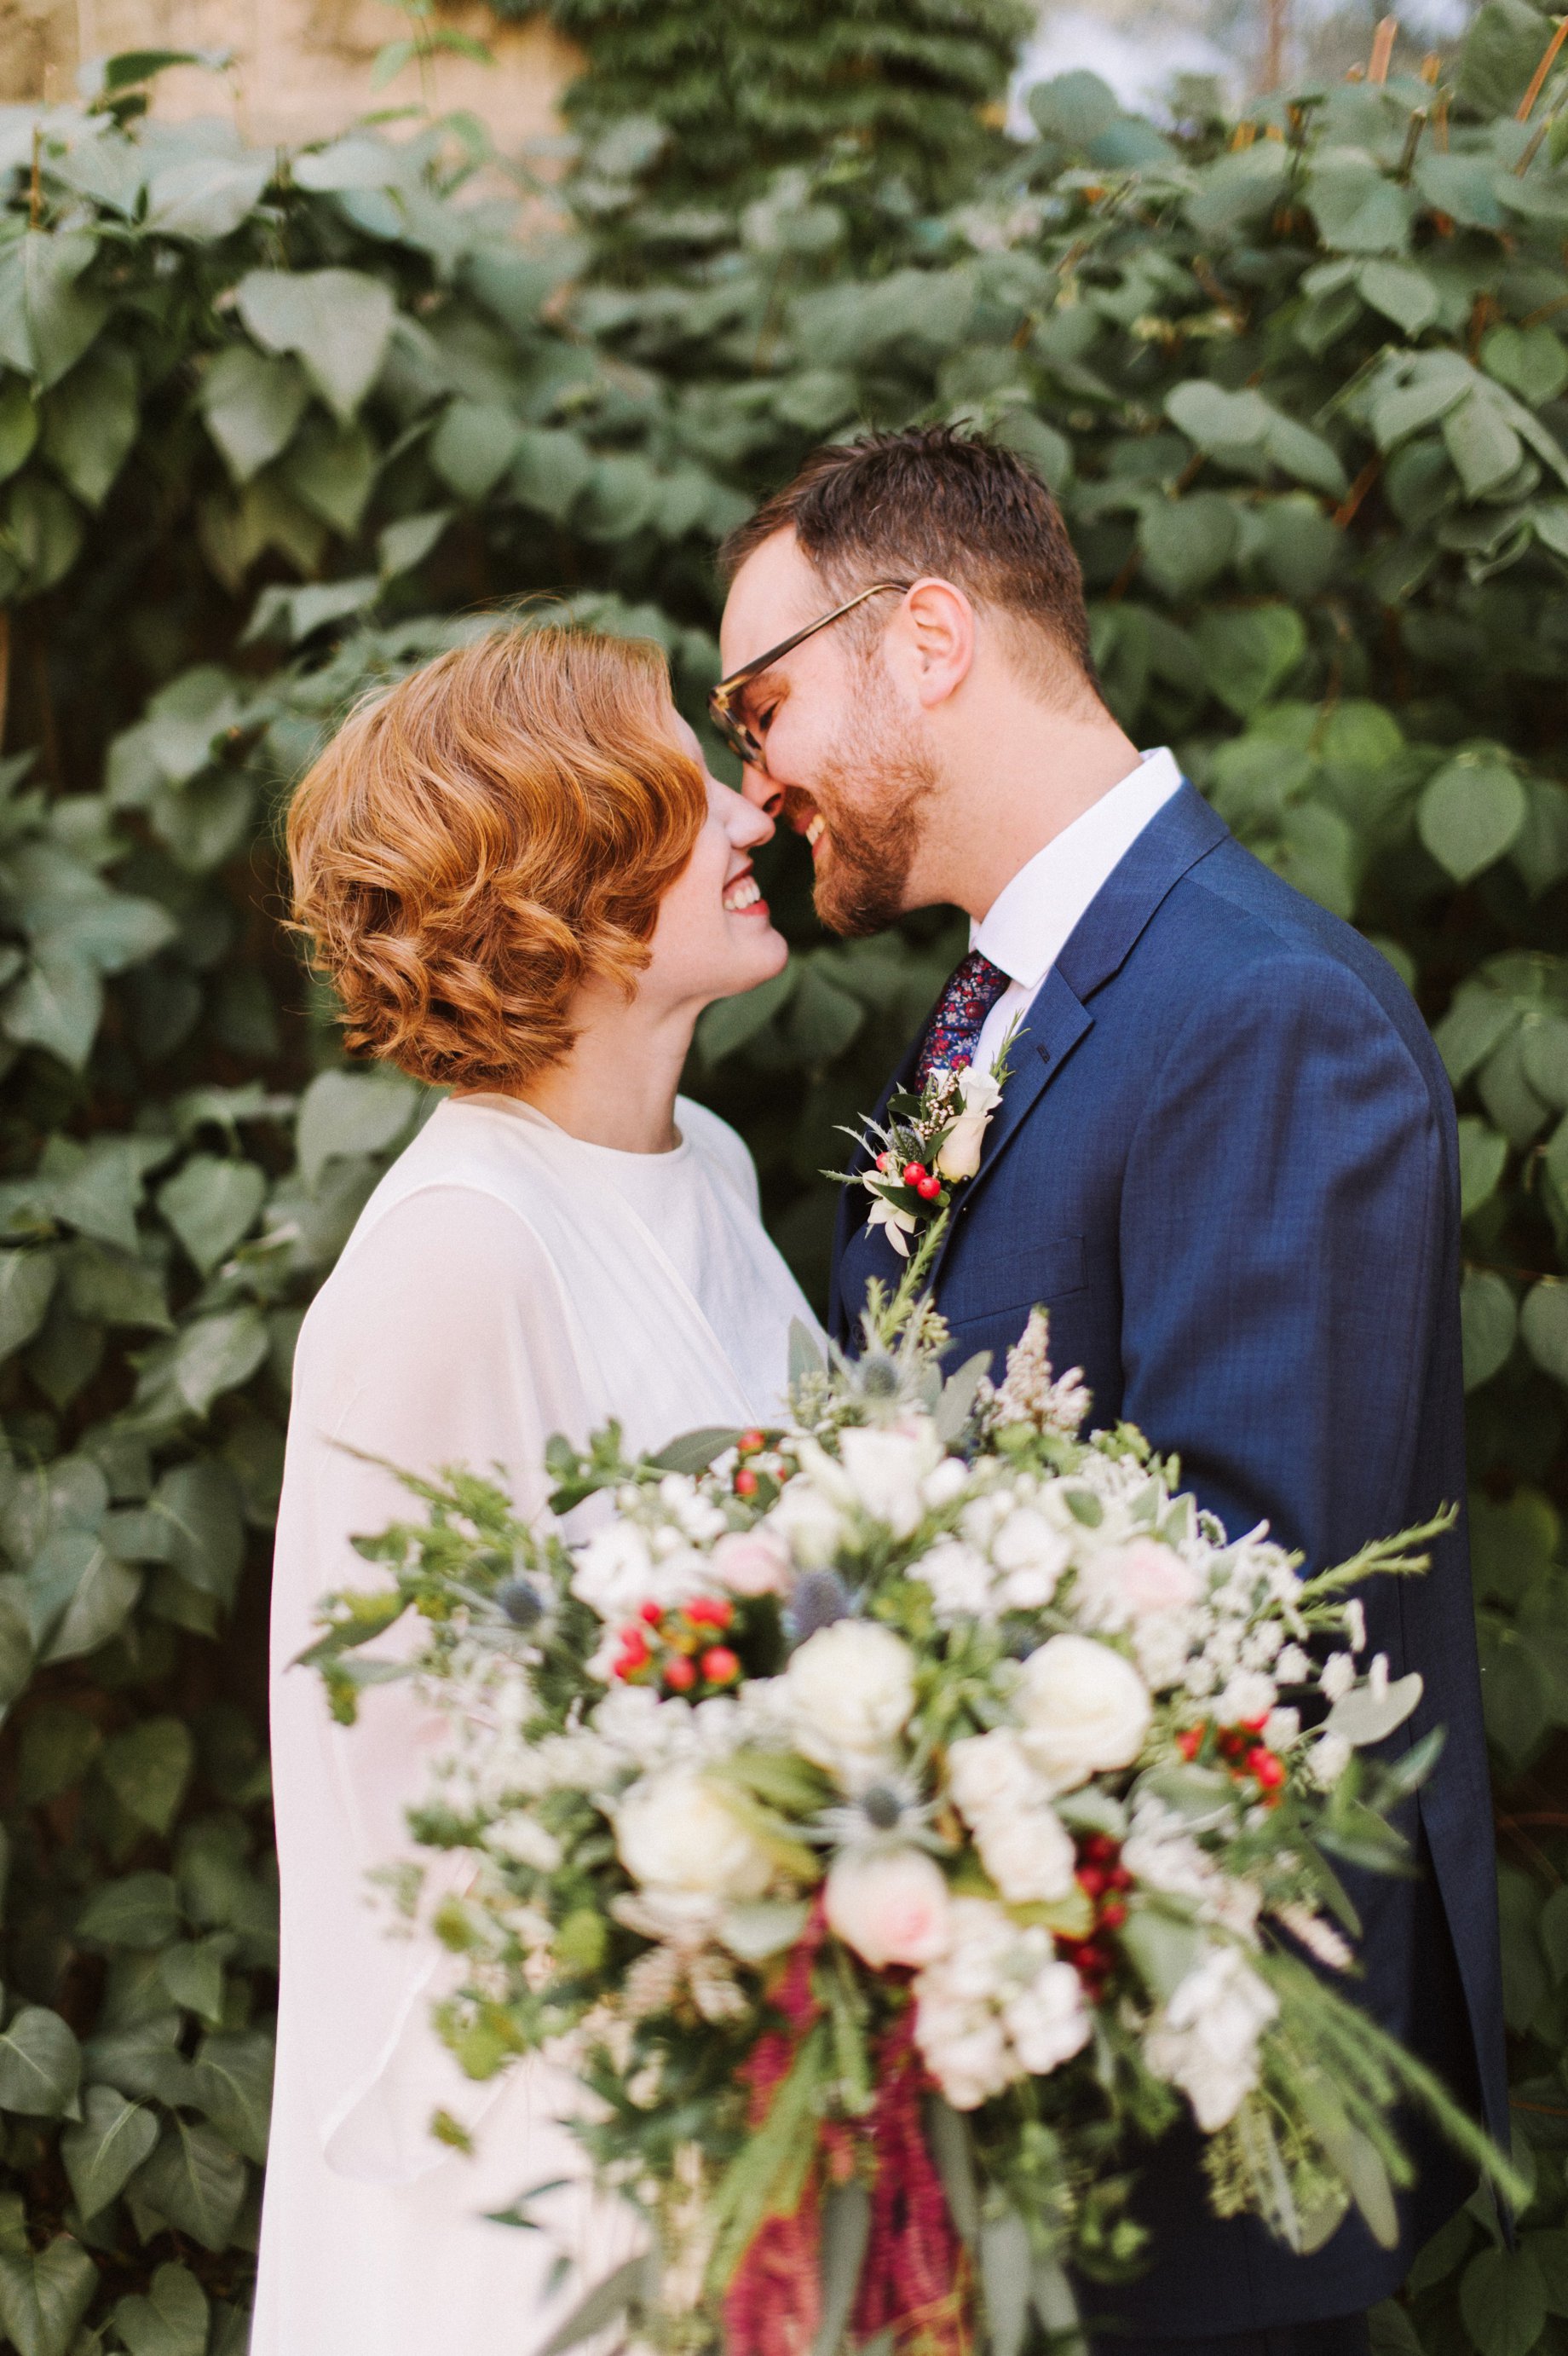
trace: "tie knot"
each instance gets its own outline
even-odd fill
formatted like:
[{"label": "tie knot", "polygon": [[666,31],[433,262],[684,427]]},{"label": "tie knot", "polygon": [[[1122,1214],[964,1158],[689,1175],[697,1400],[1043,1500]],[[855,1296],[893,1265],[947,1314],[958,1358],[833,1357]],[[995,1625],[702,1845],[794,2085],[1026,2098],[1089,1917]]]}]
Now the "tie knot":
[{"label": "tie knot", "polygon": [[937,1068],[962,1068],[972,1061],[986,1018],[1008,985],[1010,977],[976,948],[965,956],[946,983],[933,1017],[917,1065],[916,1085],[923,1088]]}]

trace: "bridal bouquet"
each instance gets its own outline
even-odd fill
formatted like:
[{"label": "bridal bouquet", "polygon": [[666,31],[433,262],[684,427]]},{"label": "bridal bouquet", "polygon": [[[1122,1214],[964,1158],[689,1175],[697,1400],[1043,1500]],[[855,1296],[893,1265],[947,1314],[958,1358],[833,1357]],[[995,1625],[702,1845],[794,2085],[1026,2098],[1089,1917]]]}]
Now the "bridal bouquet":
[{"label": "bridal bouquet", "polygon": [[[941,1381],[944,1330],[911,1275],[892,1303],[873,1290],[863,1356],[825,1365],[801,1334],[784,1429],[695,1434],[653,1459],[629,1460],[612,1428],[583,1454],[552,1442],[553,1514],[525,1526],[496,1487],[463,1472],[415,1490],[429,1515],[358,1543],[394,1584],[328,1599],[315,1660],[345,1721],[368,1679],[409,1675],[450,1716],[451,1741],[412,1830],[431,1849],[462,1852],[463,1878],[425,1906],[462,1975],[436,2025],[476,2078],[539,2048],[566,2061],[585,2092],[578,2132],[599,2178],[645,2211],[649,2252],[593,2288],[553,2349],[615,2322],[644,2345],[741,2356],[827,2356],[847,2342],[1017,2356],[1029,2329],[1073,2329],[1066,2263],[1105,2280],[1136,2268],[1142,2236],[1126,2206],[1137,2155],[1186,2111],[1198,2126],[1216,2211],[1253,2211],[1297,2249],[1320,2244],[1353,2203],[1385,2244],[1395,2237],[1393,2187],[1408,2179],[1397,2115],[1414,2101],[1506,2186],[1508,2169],[1420,2066],[1353,2005],[1355,1917],[1335,1864],[1401,1866],[1404,1845],[1388,1819],[1434,1761],[1438,1732],[1390,1762],[1367,1756],[1416,1707],[1421,1683],[1368,1657],[1355,1583],[1418,1569],[1435,1523],[1310,1579],[1262,1530],[1231,1538],[1130,1426],[1078,1438],[1089,1400],[1075,1376],[1053,1376],[1039,1312],[993,1388],[976,1362]],[[425,1622],[419,1646],[394,1669],[358,1649],[411,1606]]]}]

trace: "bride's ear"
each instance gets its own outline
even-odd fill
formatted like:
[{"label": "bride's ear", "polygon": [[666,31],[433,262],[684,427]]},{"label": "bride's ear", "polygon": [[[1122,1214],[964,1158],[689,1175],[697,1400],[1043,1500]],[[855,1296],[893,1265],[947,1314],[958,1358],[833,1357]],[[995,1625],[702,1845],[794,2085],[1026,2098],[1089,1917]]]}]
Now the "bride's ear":
[{"label": "bride's ear", "polygon": [[923,576],[908,592],[888,634],[889,652],[918,701],[928,710],[944,701],[965,682],[976,655],[976,620],[971,602],[962,590],[941,576]]}]

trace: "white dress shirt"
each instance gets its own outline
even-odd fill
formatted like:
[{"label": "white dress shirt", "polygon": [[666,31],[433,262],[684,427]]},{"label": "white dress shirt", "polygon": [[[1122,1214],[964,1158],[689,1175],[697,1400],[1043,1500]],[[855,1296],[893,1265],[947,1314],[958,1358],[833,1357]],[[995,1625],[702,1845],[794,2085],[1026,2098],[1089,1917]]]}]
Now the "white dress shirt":
[{"label": "white dress shirt", "polygon": [[1182,783],[1181,773],[1168,747],[1143,753],[1139,765],[1029,861],[1002,890],[984,918],[971,925],[970,944],[1009,976],[1009,983],[989,1012],[980,1033],[973,1062],[978,1071],[992,1067],[1009,1026],[1026,1013],[1040,985],[1086,910],[1145,828]]}]

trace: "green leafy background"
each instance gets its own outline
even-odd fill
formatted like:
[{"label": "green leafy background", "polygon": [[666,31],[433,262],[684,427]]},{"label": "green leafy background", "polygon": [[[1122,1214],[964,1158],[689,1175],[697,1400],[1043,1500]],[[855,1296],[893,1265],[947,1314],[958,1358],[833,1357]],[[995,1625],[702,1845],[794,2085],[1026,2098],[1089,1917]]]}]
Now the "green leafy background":
[{"label": "green leafy background", "polygon": [[[1524,0],[1488,0],[1443,80],[1351,83],[1159,131],[1081,74],[1037,91],[1025,142],[976,114],[1001,96],[1015,24],[998,5],[847,10],[868,39],[925,38],[857,112],[859,71],[770,70],[762,5],[702,10],[726,73],[707,92],[647,44],[660,12],[571,6],[591,68],[572,103],[581,142],[564,210],[513,189],[466,121],[352,130],[305,153],[251,152],[213,124],[166,125],[142,111],[144,59],[112,68],[96,107],[0,112],[0,581],[7,692],[0,798],[0,1690],[5,1890],[0,1942],[0,2329],[21,2356],[229,2356],[243,2346],[264,2149],[277,1916],[263,1738],[266,1567],[298,1318],[424,1098],[398,1075],[348,1067],[283,932],[276,819],[291,783],[351,697],[474,628],[497,602],[656,637],[694,720],[716,669],[714,542],[816,440],[867,421],[965,415],[1012,440],[1057,487],[1084,562],[1106,693],[1141,742],[1168,741],[1238,834],[1304,890],[1367,929],[1416,989],[1460,1092],[1478,1626],[1498,1781],[1507,1981],[1520,2154],[1538,2188],[1514,2252],[1478,2209],[1447,2229],[1377,2323],[1380,2348],[1503,2356],[1568,2347],[1568,1578],[1559,1515],[1568,1497],[1568,176],[1559,70],[1516,118],[1553,25]],[[867,1108],[962,938],[940,912],[869,943],[822,937],[793,843],[767,854],[765,884],[795,947],[784,977],[704,1019],[690,1083],[747,1133],[775,1231],[810,1286],[826,1276],[830,1125]],[[754,134],[726,163],[690,130],[740,80],[762,92]]]}]

